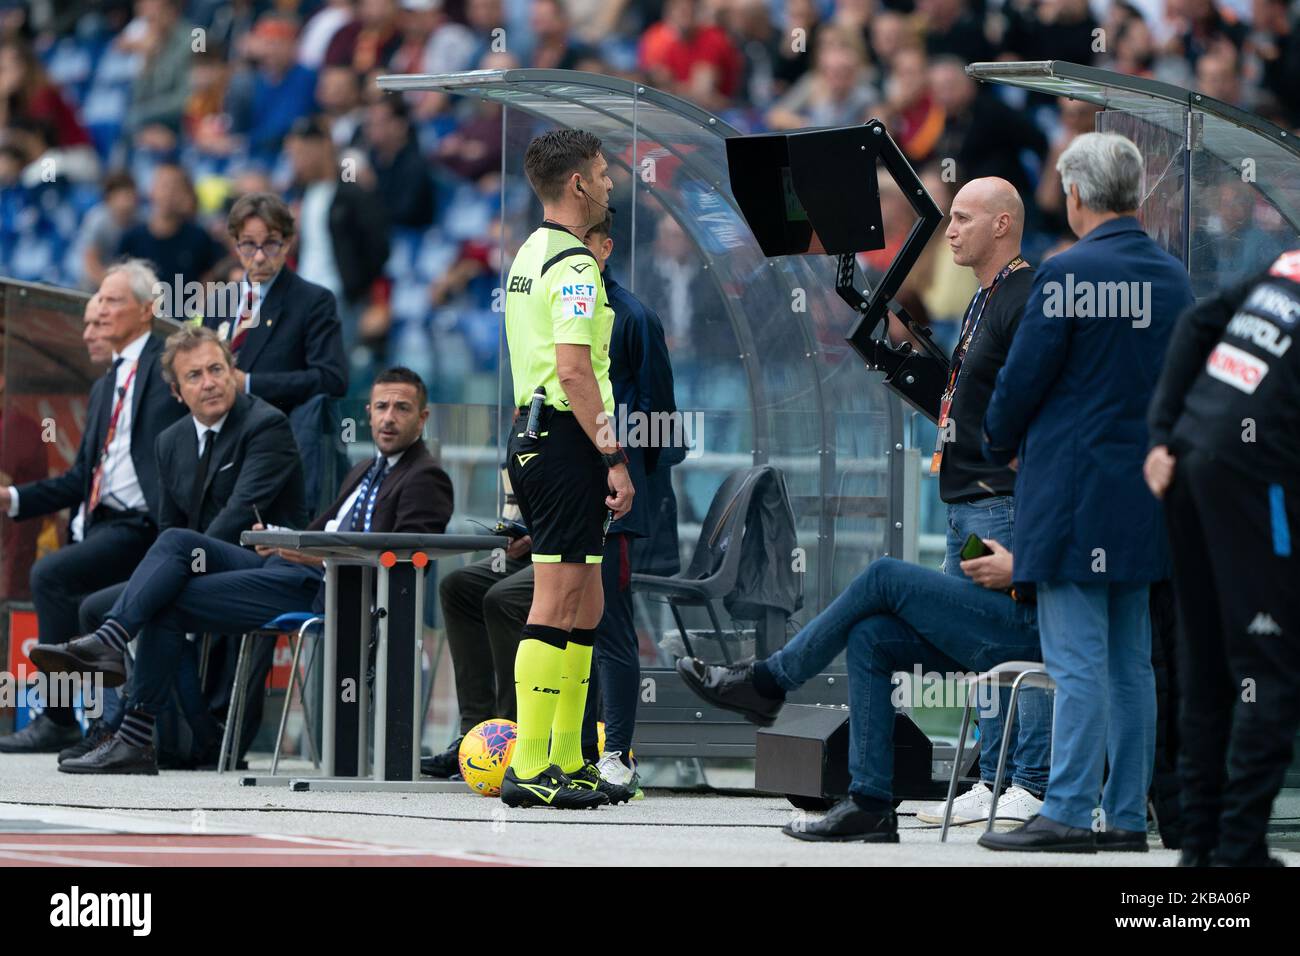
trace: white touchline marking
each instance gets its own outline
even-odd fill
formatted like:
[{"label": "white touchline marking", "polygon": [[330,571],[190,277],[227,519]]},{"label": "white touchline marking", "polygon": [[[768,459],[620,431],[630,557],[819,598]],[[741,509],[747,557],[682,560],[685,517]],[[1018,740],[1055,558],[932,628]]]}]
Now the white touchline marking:
[{"label": "white touchline marking", "polygon": [[198,846],[192,845],[170,846],[23,844],[0,844],[0,851],[57,852],[64,851],[73,852],[114,854],[118,853],[202,855],[238,854],[309,856],[344,856],[349,854],[375,856],[439,856],[438,851],[393,848],[367,851],[324,848]]},{"label": "white touchline marking", "polygon": [[137,865],[132,863],[84,859],[48,854],[29,854],[9,852],[0,852],[0,858],[12,859],[20,862],[43,863],[54,863],[62,865],[83,867],[88,866],[133,867]]}]

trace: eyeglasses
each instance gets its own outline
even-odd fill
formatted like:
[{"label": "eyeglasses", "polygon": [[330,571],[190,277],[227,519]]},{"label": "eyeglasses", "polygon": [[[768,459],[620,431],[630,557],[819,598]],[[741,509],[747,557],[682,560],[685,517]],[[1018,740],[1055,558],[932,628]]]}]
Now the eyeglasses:
[{"label": "eyeglasses", "polygon": [[273,259],[278,256],[285,247],[285,243],[277,240],[270,240],[259,245],[250,241],[239,242],[236,246],[236,250],[242,258],[249,259],[253,258],[260,249],[268,259]]}]

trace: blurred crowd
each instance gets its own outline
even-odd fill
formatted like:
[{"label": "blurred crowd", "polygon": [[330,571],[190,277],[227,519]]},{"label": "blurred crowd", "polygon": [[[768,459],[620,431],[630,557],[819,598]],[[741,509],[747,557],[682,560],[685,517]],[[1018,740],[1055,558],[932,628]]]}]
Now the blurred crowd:
[{"label": "blurred crowd", "polygon": [[[1093,129],[1093,107],[971,82],[962,67],[974,61],[1062,59],[1189,86],[1294,130],[1300,123],[1300,8],[1283,0],[638,0],[45,0],[41,4],[0,0],[0,275],[93,290],[111,261],[125,254],[150,259],[170,282],[237,276],[224,228],[226,212],[242,193],[269,189],[289,199],[302,227],[293,259],[302,276],[335,292],[349,350],[369,364],[395,353],[434,384],[434,401],[493,401],[470,387],[473,374],[495,381],[499,314],[492,309],[500,257],[502,123],[496,105],[437,93],[383,94],[374,81],[378,75],[524,67],[577,69],[640,80],[693,101],[747,132],[884,120],[944,209],[962,182],[997,175],[1015,184],[1027,201],[1026,252],[1035,259],[1068,234],[1054,160],[1077,134]],[[689,240],[664,228],[653,238],[665,278],[665,301],[656,303],[671,329],[692,300]],[[923,264],[908,289],[922,318],[954,318],[971,289],[942,281],[957,271],[945,260]],[[888,248],[861,258],[867,270],[886,264],[911,222],[900,194],[883,189]]]}]

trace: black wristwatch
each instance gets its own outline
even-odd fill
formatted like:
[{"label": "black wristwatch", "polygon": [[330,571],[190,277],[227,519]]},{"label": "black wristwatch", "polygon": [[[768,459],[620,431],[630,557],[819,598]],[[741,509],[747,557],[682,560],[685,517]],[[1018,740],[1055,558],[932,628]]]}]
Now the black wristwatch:
[{"label": "black wristwatch", "polygon": [[628,463],[628,458],[624,450],[620,447],[615,452],[601,455],[602,460],[607,467],[611,468]]}]

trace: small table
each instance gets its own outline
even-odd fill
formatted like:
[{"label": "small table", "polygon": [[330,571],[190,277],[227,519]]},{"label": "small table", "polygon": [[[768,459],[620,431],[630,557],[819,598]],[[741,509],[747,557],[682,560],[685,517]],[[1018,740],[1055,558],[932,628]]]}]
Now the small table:
[{"label": "small table", "polygon": [[[297,791],[464,791],[464,783],[420,781],[420,741],[423,724],[420,663],[424,612],[424,569],[430,560],[469,552],[506,548],[510,541],[503,536],[435,534],[279,531],[246,531],[240,536],[243,545],[293,549],[325,559],[325,605],[323,638],[322,777],[246,776],[239,781],[245,786],[274,785]],[[378,622],[374,685],[375,747],[371,779],[364,778],[369,742],[369,689],[366,679],[369,638],[374,617]]]}]

